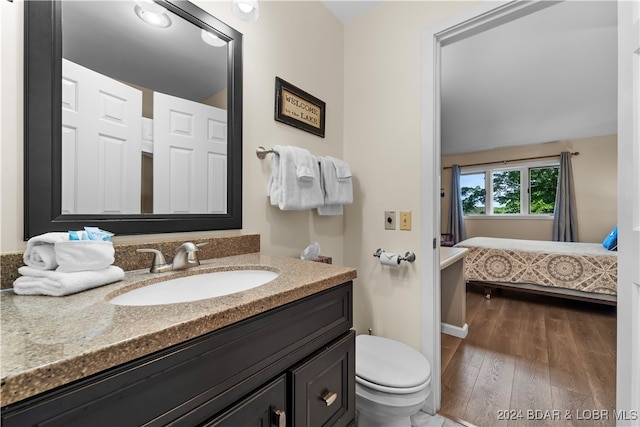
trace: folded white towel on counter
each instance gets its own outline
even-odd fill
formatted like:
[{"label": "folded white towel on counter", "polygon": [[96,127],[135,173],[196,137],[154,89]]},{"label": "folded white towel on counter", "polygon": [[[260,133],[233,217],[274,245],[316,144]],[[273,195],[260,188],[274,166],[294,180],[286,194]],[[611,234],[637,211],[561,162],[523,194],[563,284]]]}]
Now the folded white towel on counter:
[{"label": "folded white towel on counter", "polygon": [[110,266],[102,270],[92,271],[73,272],[69,273],[35,269],[27,266],[19,267],[20,277],[14,281],[13,288],[14,292],[19,295],[34,295],[63,296],[79,292],[115,282],[124,279],[124,272],[120,267],[114,266]]},{"label": "folded white towel on counter", "polygon": [[41,235],[35,236],[28,240],[27,247],[23,256],[23,260],[26,265],[35,269],[44,270],[54,270],[58,265],[56,261],[54,245],[58,242],[68,241],[69,240],[67,232],[50,232]]},{"label": "folded white towel on counter", "polygon": [[108,241],[97,241],[86,240],[82,241],[71,241],[57,242],[54,247],[56,259],[58,266],[55,271],[62,272],[68,272],[91,271],[102,270],[113,264],[115,252],[112,242]]},{"label": "folded white towel on counter", "polygon": [[315,208],[324,204],[324,199],[320,185],[320,173],[317,159],[308,150],[290,146],[275,146],[273,157],[278,157],[277,161],[272,159],[272,174],[269,187],[269,194],[272,205],[276,205],[282,210],[305,210]]}]

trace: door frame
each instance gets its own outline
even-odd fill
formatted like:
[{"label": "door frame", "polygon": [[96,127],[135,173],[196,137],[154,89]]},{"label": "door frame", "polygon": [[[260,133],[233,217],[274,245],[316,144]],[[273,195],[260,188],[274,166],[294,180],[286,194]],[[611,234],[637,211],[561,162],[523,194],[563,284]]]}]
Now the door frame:
[{"label": "door frame", "polygon": [[441,226],[440,204],[441,172],[441,131],[440,78],[441,48],[447,45],[535,12],[558,3],[563,0],[555,1],[533,2],[524,0],[490,1],[426,27],[421,33],[421,166],[421,220],[424,225],[421,232],[421,250],[425,255],[433,251],[433,256],[424,256],[422,263],[423,274],[421,280],[421,351],[432,363],[432,393],[424,409],[433,414],[441,405],[441,384],[440,301],[439,238]]},{"label": "door frame", "polygon": [[616,423],[620,426],[630,426],[637,425],[640,415],[640,367],[637,362],[640,357],[640,267],[637,262],[640,255],[640,145],[640,72],[640,0],[618,2],[618,185],[618,227],[619,231],[618,248],[617,358],[616,399]]}]

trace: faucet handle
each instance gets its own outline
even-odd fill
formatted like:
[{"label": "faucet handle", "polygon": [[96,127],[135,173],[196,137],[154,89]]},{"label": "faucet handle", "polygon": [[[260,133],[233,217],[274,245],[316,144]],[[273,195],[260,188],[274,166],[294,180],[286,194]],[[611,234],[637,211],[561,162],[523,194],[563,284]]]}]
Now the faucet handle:
[{"label": "faucet handle", "polygon": [[165,267],[167,264],[166,260],[162,252],[158,250],[150,248],[142,248],[137,250],[137,252],[146,253],[153,253],[154,255],[150,272],[154,273],[156,272],[160,272],[161,267]]},{"label": "faucet handle", "polygon": [[209,242],[201,242],[203,243],[199,243],[195,244],[196,248],[195,250],[188,253],[188,262],[193,265],[200,265],[200,262],[197,255],[197,251],[198,251],[200,247],[205,246],[209,244]]},{"label": "faucet handle", "polygon": [[192,242],[184,242],[176,249],[175,253],[177,254],[181,252],[190,253],[198,250],[198,247]]},{"label": "faucet handle", "polygon": [[199,251],[199,246],[203,246],[203,244],[196,245],[195,243],[191,242],[185,242],[180,245],[177,249],[173,261],[173,270],[180,270],[193,267],[201,265],[197,255],[197,251]]}]

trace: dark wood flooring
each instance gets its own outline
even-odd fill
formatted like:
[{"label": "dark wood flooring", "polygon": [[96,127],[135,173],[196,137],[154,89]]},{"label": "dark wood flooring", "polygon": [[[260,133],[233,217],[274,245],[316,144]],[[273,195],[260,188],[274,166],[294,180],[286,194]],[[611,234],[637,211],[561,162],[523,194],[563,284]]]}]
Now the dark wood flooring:
[{"label": "dark wood flooring", "polygon": [[467,292],[467,322],[469,329],[467,337],[463,340],[442,333],[442,396],[440,414],[480,426],[615,426],[616,333],[616,311],[615,307],[501,290],[489,300],[485,299],[481,288],[470,287]]}]

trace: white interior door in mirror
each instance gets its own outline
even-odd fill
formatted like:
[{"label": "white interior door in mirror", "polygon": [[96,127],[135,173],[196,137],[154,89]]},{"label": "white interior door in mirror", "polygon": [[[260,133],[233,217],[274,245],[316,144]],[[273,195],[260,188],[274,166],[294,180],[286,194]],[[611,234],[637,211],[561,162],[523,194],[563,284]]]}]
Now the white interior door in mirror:
[{"label": "white interior door in mirror", "polygon": [[141,201],[141,135],[142,93],[138,90],[63,58],[62,105],[62,214],[139,214]]},{"label": "white interior door in mirror", "polygon": [[227,212],[227,111],[222,109],[157,92],[154,92],[154,146],[153,150],[154,166],[153,178],[154,182],[154,214],[177,214],[181,213],[202,214],[223,214]]}]

